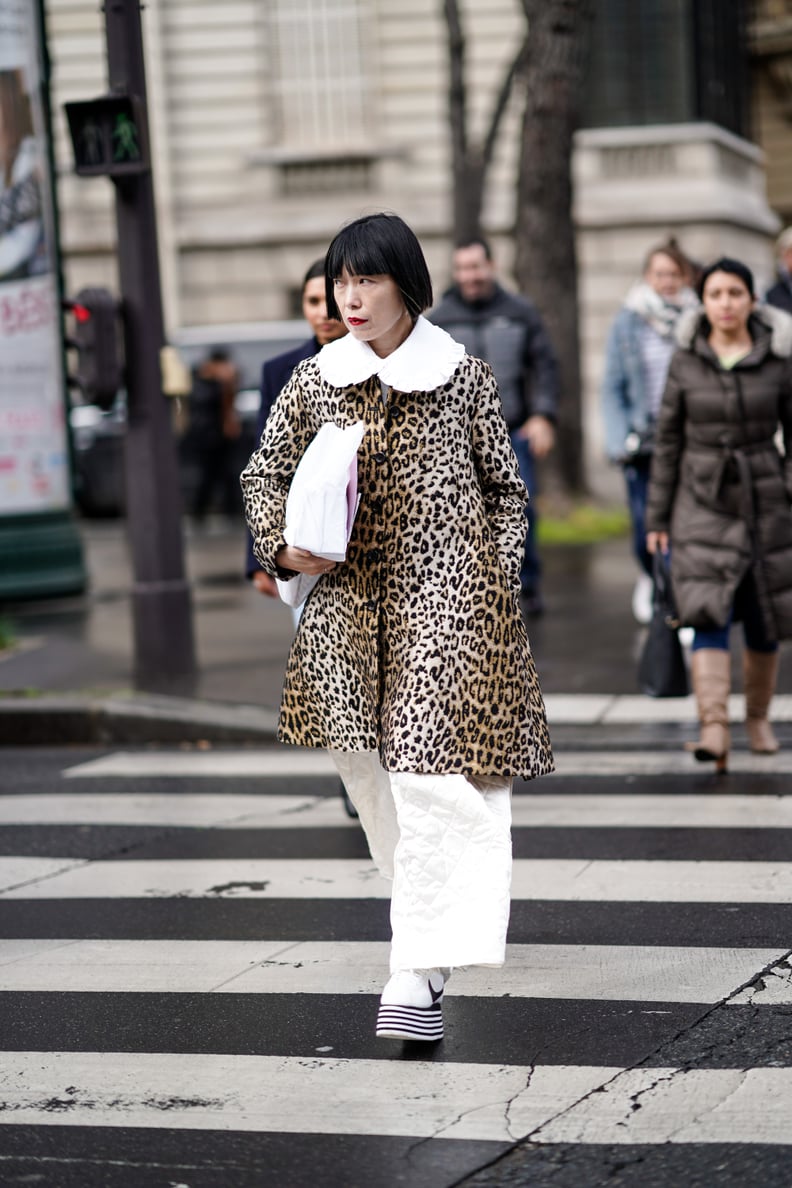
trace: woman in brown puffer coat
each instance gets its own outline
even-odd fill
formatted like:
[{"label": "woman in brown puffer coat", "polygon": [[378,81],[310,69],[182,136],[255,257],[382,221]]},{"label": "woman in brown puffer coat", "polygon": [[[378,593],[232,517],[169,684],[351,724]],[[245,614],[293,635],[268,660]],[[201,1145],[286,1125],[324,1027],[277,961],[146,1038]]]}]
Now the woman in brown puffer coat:
[{"label": "woman in brown puffer coat", "polygon": [[[681,622],[695,628],[691,672],[701,728],[693,749],[697,760],[715,760],[719,771],[726,769],[729,746],[728,699],[730,687],[729,628],[735,618],[743,621],[745,643],[743,672],[749,745],[754,752],[771,753],[779,746],[766,716],[778,673],[778,641],[792,636],[792,318],[776,309],[756,306],[751,271],[738,261],[722,258],[704,271],[698,288],[704,307],[681,322],[678,335],[681,347],[673,357],[659,415],[646,518],[648,551],[672,549],[672,584]],[[774,438],[780,424],[785,452],[780,454]]]}]

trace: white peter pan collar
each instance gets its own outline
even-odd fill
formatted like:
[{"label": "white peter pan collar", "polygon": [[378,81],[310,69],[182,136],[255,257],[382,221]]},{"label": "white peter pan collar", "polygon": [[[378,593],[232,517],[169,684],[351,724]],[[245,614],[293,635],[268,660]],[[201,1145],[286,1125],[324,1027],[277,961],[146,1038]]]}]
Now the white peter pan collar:
[{"label": "white peter pan collar", "polygon": [[465,354],[465,347],[456,341],[445,331],[419,316],[410,335],[398,348],[385,358],[379,357],[367,343],[356,340],[351,334],[325,345],[316,357],[322,379],[335,388],[364,382],[375,374],[388,386],[401,392],[432,391],[444,384],[454,373]]}]

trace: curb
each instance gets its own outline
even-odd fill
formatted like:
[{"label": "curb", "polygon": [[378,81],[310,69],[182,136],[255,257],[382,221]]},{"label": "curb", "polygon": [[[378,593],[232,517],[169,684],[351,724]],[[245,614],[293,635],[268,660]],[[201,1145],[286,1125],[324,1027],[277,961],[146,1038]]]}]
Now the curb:
[{"label": "curb", "polygon": [[62,696],[35,698],[0,698],[0,746],[18,746],[72,744],[131,744],[197,742],[224,743],[276,743],[277,713],[254,706],[206,702],[166,696],[140,696],[100,698]]}]

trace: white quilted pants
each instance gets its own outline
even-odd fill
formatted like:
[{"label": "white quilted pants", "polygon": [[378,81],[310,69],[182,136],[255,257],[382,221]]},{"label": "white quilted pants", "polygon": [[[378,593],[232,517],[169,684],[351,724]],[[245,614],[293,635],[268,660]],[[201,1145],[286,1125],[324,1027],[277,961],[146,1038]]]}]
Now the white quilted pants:
[{"label": "white quilted pants", "polygon": [[511,779],[384,772],[375,752],[354,753],[330,752],[359,815],[373,858],[383,876],[393,879],[391,910],[392,940],[390,970],[503,964],[510,903],[511,863]]}]

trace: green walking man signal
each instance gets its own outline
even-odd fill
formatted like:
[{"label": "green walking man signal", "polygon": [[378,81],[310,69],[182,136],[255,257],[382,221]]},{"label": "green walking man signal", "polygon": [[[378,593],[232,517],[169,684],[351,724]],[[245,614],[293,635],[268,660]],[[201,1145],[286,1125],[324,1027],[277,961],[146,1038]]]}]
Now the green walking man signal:
[{"label": "green walking man signal", "polygon": [[74,153],[75,171],[80,176],[109,176],[113,178],[139,174],[150,169],[141,104],[133,97],[124,95],[109,95],[92,100],[66,103],[65,108]]}]

